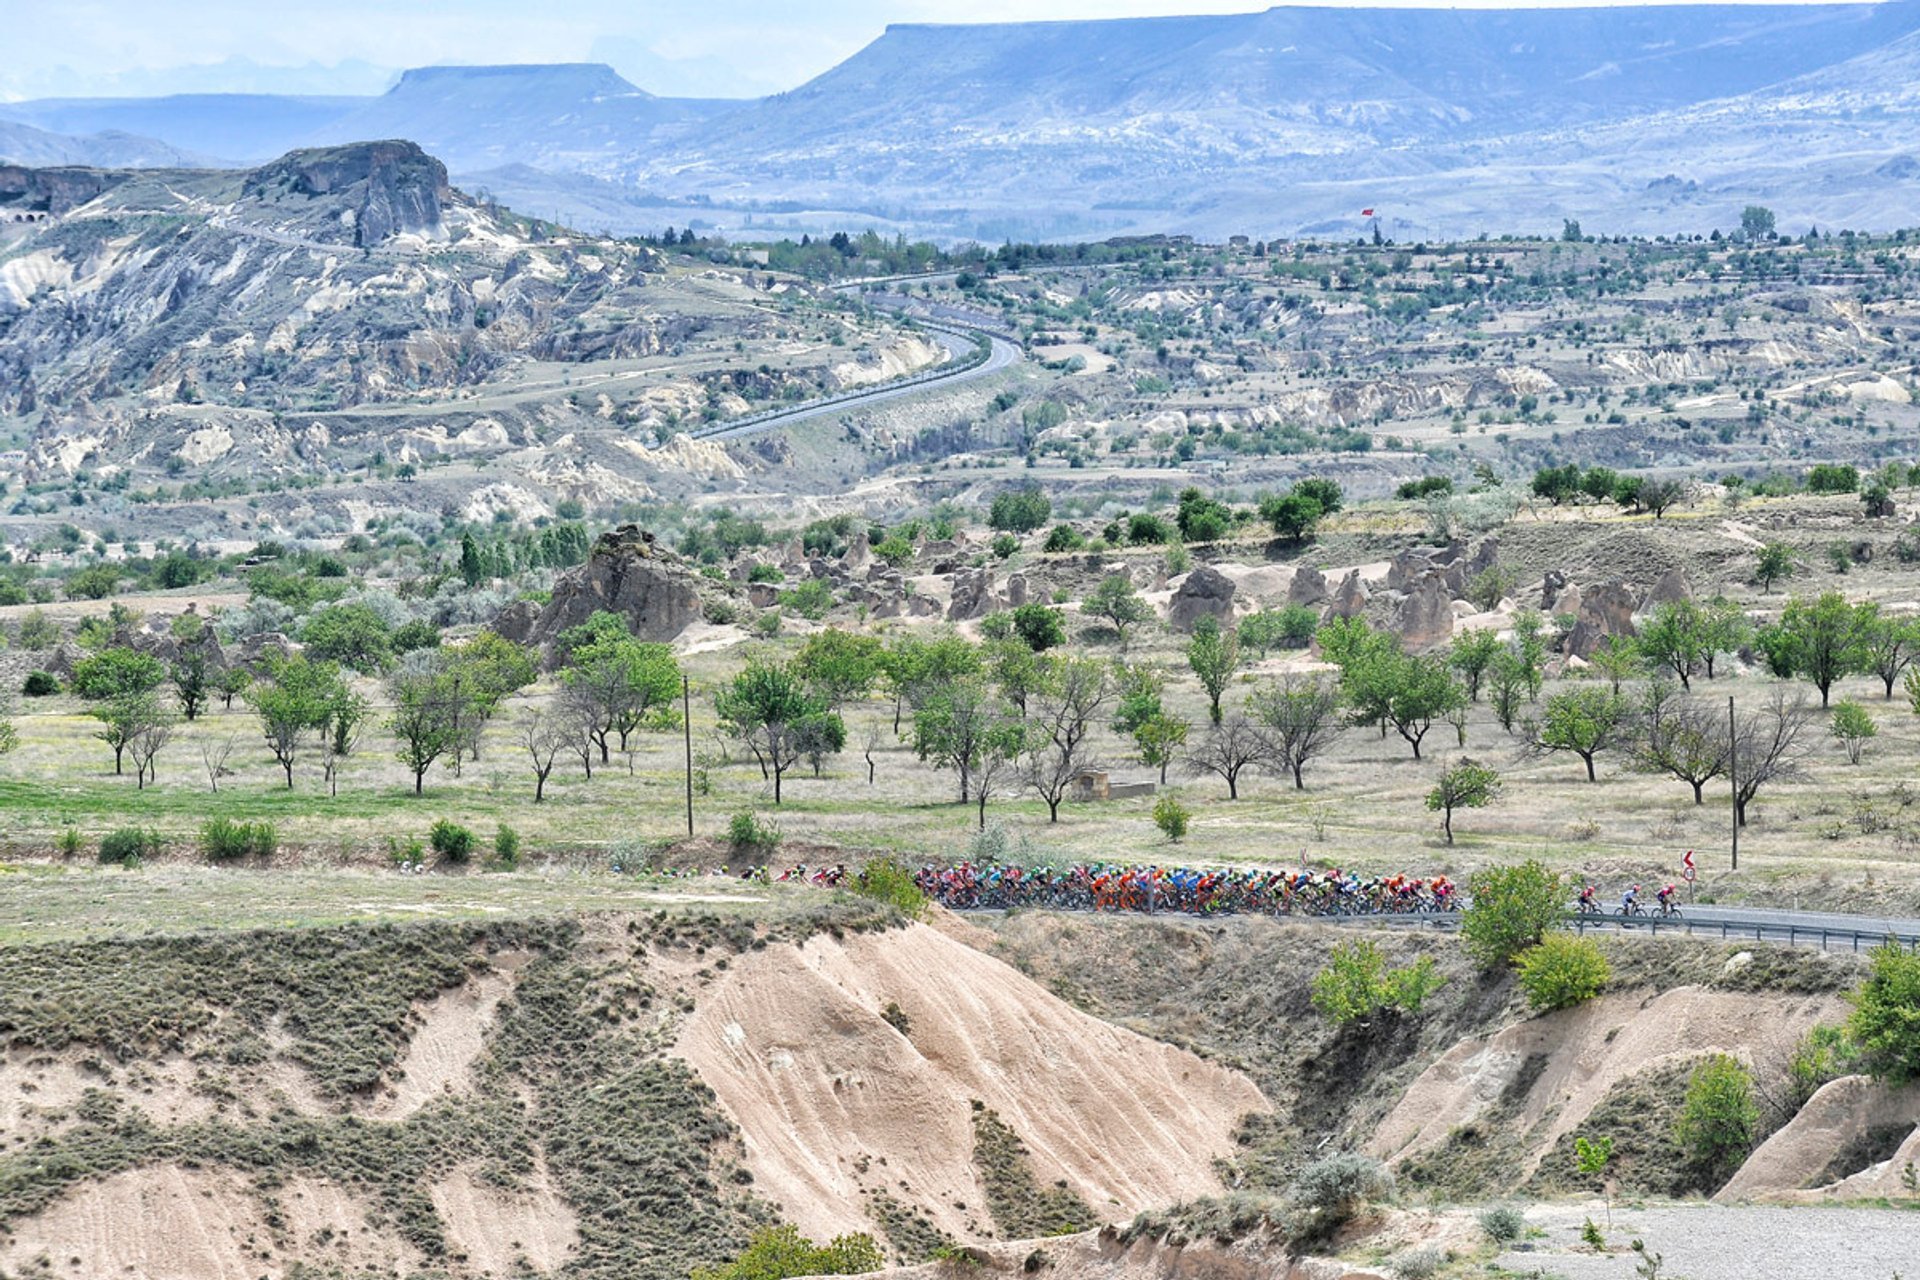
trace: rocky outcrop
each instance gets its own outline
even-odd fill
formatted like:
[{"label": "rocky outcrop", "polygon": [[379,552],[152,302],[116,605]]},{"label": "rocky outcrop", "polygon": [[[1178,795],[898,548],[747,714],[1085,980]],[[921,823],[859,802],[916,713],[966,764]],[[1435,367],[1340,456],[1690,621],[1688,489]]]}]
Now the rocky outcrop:
[{"label": "rocky outcrop", "polygon": [[1288,588],[1287,601],[1288,605],[1316,606],[1324,603],[1330,598],[1327,581],[1324,574],[1310,566],[1300,566],[1295,571]]},{"label": "rocky outcrop", "polygon": [[494,629],[510,640],[540,647],[547,658],[552,661],[554,642],[563,631],[586,622],[591,615],[602,610],[623,616],[633,634],[644,641],[671,642],[702,615],[702,600],[690,566],[635,525],[625,525],[600,537],[585,564],[559,577],[544,608],[526,602],[510,607],[495,620]]},{"label": "rocky outcrop", "polygon": [[127,179],[127,174],[81,167],[30,168],[25,166],[0,164],[0,209],[61,215],[92,200]]},{"label": "rocky outcrop", "polygon": [[1360,617],[1364,615],[1370,598],[1370,591],[1357,570],[1349,571],[1335,591],[1326,613],[1327,619]]},{"label": "rocky outcrop", "polygon": [[1400,603],[1393,622],[1393,630],[1400,637],[1403,647],[1411,652],[1419,652],[1441,645],[1452,637],[1454,622],[1454,598],[1444,578],[1439,575],[1430,575],[1415,586]]},{"label": "rocky outcrop", "polygon": [[1576,622],[1566,641],[1565,652],[1583,659],[1590,657],[1606,638],[1616,636],[1632,636],[1636,634],[1633,616],[1638,603],[1632,591],[1620,582],[1610,582],[1582,593]]},{"label": "rocky outcrop", "polygon": [[958,622],[978,619],[1005,606],[1005,600],[995,591],[992,570],[988,568],[958,569],[952,575],[951,601],[946,616],[949,621]]},{"label": "rocky outcrop", "polygon": [[1236,588],[1231,579],[1210,565],[1202,565],[1189,573],[1173,596],[1169,606],[1168,626],[1181,631],[1191,631],[1202,617],[1211,617],[1224,624],[1232,615]]},{"label": "rocky outcrop", "polygon": [[1693,593],[1684,572],[1676,567],[1663,574],[1648,594],[1645,607],[1663,603],[1680,603],[1693,600]]},{"label": "rocky outcrop", "polygon": [[440,232],[442,204],[451,194],[446,167],[413,142],[395,140],[295,151],[251,174],[243,190],[246,195],[261,199],[298,197],[343,199],[352,211],[353,244],[363,247],[380,244],[396,235],[410,232],[434,234]]}]

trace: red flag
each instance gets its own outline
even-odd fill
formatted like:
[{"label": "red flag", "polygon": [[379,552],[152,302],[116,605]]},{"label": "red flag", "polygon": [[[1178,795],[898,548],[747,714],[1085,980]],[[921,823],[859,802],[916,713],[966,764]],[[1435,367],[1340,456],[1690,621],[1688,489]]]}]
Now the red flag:
[{"label": "red flag", "polygon": [[1361,216],[1366,217],[1370,217],[1374,216],[1375,210],[1372,208],[1366,208],[1361,211]]}]

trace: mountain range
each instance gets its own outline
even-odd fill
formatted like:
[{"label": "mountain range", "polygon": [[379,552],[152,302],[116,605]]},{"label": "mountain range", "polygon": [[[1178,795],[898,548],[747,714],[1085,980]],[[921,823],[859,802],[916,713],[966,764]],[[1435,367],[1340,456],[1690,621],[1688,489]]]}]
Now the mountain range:
[{"label": "mountain range", "polygon": [[[1036,23],[895,26],[844,63],[791,92],[745,102],[654,97],[599,64],[420,68],[377,97],[231,96],[36,101],[0,106],[0,155],[23,162],[174,164],[195,156],[252,164],[297,146],[406,137],[444,160],[457,181],[536,211],[615,231],[652,230],[676,220],[742,237],[865,224],[946,238],[1087,237],[1147,231],[1261,235],[1356,234],[1360,207],[1379,207],[1386,232],[1402,238],[1553,229],[1570,217],[1597,231],[1682,232],[1731,225],[1748,202],[1774,206],[1783,223],[1874,227],[1911,221],[1920,120],[1920,0],[1838,5],[1690,5],[1577,9],[1427,10],[1285,7],[1247,15]],[[19,126],[69,137],[59,146],[16,132]]]}]

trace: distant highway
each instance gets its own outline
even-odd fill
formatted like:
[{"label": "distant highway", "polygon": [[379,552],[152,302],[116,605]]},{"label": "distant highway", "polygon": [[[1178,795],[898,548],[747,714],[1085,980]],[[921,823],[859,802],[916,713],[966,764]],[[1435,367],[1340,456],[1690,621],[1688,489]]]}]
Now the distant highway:
[{"label": "distant highway", "polygon": [[[867,304],[916,321],[948,351],[945,362],[908,377],[722,423],[688,433],[701,440],[736,439],[784,429],[812,420],[953,386],[995,374],[1026,359],[1024,347],[998,317],[961,306],[941,304],[888,290],[867,295]],[[855,281],[835,286],[836,293],[855,294],[874,286],[953,279],[956,272]],[[981,342],[988,346],[984,358],[977,357]]]}]

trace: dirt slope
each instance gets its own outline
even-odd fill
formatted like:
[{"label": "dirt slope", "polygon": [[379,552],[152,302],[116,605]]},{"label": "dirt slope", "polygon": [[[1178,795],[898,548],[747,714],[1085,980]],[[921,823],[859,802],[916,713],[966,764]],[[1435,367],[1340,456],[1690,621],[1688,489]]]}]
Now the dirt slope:
[{"label": "dirt slope", "polygon": [[[1891,1129],[1912,1133],[1920,1141],[1920,1087],[1895,1089],[1862,1076],[1850,1076],[1828,1082],[1811,1097],[1791,1120],[1756,1149],[1735,1176],[1714,1197],[1723,1201],[1787,1198],[1816,1186],[1835,1161],[1876,1134]],[[1857,1196],[1898,1193],[1897,1175],[1903,1164],[1897,1159],[1887,1168],[1873,1167],[1845,1179],[1842,1194]],[[1892,1172],[1891,1186],[1876,1186],[1878,1175]],[[1812,1198],[1834,1193],[1830,1186]]]},{"label": "dirt slope", "polygon": [[1499,1103],[1513,1089],[1525,1089],[1517,1124],[1528,1134],[1527,1171],[1529,1176],[1563,1135],[1577,1128],[1617,1083],[1662,1063],[1713,1052],[1731,1053],[1751,1061],[1785,1052],[1816,1022],[1837,1020],[1845,1006],[1836,998],[1759,996],[1681,987],[1651,997],[1639,992],[1605,996],[1572,1009],[1510,1025],[1490,1037],[1465,1039],[1425,1070],[1376,1130],[1366,1149],[1381,1158],[1404,1159],[1428,1150]]},{"label": "dirt slope", "polygon": [[[1121,1221],[1139,1210],[1221,1190],[1211,1162],[1230,1153],[1236,1120],[1267,1105],[1247,1078],[1080,1013],[1012,968],[930,927],[917,925],[902,931],[774,946],[742,958],[701,998],[676,1044],[740,1128],[756,1188],[814,1237],[875,1228],[869,1216],[871,1194],[879,1191],[925,1207],[939,1228],[964,1241],[989,1234],[981,1174],[972,1161],[974,1099],[994,1110],[1025,1141],[1041,1184],[1062,1182],[1103,1217]],[[891,1004],[905,1015],[905,1034],[881,1016]]]}]

